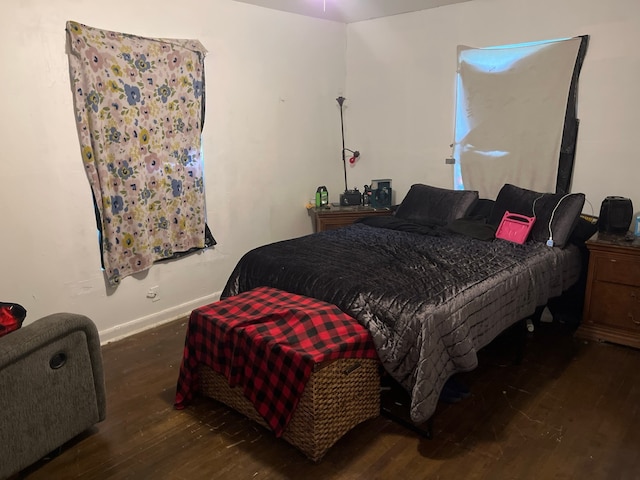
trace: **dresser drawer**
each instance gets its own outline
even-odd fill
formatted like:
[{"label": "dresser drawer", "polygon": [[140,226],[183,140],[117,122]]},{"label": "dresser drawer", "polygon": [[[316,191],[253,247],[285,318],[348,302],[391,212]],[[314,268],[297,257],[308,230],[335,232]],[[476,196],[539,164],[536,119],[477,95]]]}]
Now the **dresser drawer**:
[{"label": "dresser drawer", "polygon": [[616,235],[598,232],[585,243],[590,251],[589,268],[585,298],[584,319],[575,334],[579,337],[592,340],[612,342],[640,349],[640,237],[629,238],[625,235]]},{"label": "dresser drawer", "polygon": [[332,206],[328,208],[309,208],[308,213],[312,218],[314,232],[319,232],[341,228],[352,224],[361,218],[373,216],[388,216],[392,214],[391,209],[378,209],[367,206],[336,207]]},{"label": "dresser drawer", "polygon": [[610,254],[606,255],[596,255],[594,259],[595,263],[595,280],[634,286],[640,286],[640,261],[632,257],[623,255]]},{"label": "dresser drawer", "polygon": [[640,334],[640,288],[605,282],[595,282],[593,286],[589,316],[586,321],[622,329]]}]

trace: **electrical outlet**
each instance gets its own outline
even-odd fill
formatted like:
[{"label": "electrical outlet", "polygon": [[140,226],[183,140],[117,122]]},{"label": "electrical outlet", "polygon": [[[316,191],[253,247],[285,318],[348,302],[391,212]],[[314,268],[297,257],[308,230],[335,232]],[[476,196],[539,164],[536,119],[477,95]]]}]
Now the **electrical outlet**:
[{"label": "electrical outlet", "polygon": [[153,286],[155,287],[150,287],[146,295],[146,297],[152,301],[153,302],[160,300],[160,291],[159,286]]}]

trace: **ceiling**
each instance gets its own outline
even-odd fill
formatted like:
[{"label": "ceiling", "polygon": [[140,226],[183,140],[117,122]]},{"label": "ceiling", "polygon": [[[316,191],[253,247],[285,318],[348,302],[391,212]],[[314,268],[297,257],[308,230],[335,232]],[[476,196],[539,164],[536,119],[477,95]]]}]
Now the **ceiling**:
[{"label": "ceiling", "polygon": [[472,0],[235,0],[235,1],[308,16],[345,23],[350,23],[377,18],[412,12],[453,4],[466,2]]}]

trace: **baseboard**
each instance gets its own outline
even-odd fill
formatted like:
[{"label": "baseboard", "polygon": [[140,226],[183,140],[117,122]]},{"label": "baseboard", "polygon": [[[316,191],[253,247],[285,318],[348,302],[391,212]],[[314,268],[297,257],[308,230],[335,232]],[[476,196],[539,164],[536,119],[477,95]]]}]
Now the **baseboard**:
[{"label": "baseboard", "polygon": [[101,345],[117,341],[129,336],[189,315],[192,310],[200,306],[212,303],[220,299],[221,291],[217,293],[198,298],[193,300],[152,314],[138,319],[103,330],[99,332]]}]

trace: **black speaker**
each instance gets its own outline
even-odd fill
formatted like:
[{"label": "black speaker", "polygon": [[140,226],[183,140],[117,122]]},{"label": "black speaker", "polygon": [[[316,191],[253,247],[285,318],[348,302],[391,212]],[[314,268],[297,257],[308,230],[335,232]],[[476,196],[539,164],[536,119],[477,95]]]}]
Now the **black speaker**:
[{"label": "black speaker", "polygon": [[340,206],[347,206],[362,205],[362,196],[360,192],[356,189],[352,190],[348,190],[341,194],[340,195]]},{"label": "black speaker", "polygon": [[600,232],[613,233],[626,233],[629,229],[633,215],[633,208],[632,201],[628,198],[617,196],[608,196],[603,201],[601,205],[600,214],[598,221],[598,229]]}]

